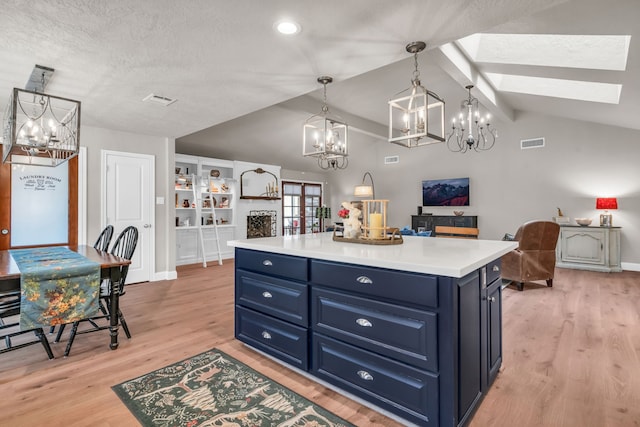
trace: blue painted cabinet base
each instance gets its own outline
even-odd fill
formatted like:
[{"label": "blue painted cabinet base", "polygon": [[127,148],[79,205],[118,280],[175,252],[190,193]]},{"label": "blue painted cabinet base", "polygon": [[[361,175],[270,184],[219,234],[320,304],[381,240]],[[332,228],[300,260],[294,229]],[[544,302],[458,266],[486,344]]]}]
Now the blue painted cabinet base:
[{"label": "blue painted cabinet base", "polygon": [[502,329],[500,263],[498,259],[462,278],[445,277],[333,262],[236,248],[235,297],[235,336],[239,340],[313,376],[417,425],[458,427],[468,424],[498,373],[502,360]]}]

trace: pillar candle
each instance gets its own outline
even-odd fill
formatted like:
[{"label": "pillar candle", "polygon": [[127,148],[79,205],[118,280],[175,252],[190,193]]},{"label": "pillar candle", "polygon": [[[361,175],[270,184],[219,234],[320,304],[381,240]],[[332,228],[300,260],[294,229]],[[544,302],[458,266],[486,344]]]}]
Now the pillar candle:
[{"label": "pillar candle", "polygon": [[369,216],[370,238],[375,239],[383,239],[382,220],[382,213],[371,213]]}]

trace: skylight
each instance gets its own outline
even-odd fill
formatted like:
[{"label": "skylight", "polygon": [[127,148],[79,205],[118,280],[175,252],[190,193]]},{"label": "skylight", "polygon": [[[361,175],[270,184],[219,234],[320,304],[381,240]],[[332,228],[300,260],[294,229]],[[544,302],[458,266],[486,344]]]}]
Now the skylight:
[{"label": "skylight", "polygon": [[618,104],[622,87],[622,84],[616,84],[545,78],[526,76],[491,73],[486,73],[485,75],[496,89],[500,91],[522,93],[536,95],[605,103]]},{"label": "skylight", "polygon": [[460,46],[474,62],[512,64],[608,70],[620,71],[625,70],[626,66],[631,35],[562,35],[540,34],[474,34],[457,41]]}]

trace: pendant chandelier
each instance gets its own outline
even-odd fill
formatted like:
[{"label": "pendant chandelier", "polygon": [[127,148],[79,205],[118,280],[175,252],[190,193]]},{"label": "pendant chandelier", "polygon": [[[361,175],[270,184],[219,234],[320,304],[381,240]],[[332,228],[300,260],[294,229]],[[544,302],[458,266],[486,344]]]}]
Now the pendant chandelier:
[{"label": "pendant chandelier", "polygon": [[3,147],[3,162],[15,164],[22,164],[44,166],[56,166],[76,156],[79,149],[80,117],[80,102],[55,96],[45,94],[44,89],[54,70],[36,64],[25,90],[14,88],[4,117],[2,141]]},{"label": "pendant chandelier", "polygon": [[326,89],[328,84],[332,82],[333,78],[329,76],[321,76],[316,80],[323,85],[324,94],[321,112],[307,119],[303,128],[303,156],[308,157],[316,157],[319,167],[325,170],[330,169],[345,169],[348,164],[348,126],[342,119],[337,116],[332,116],[327,105]]},{"label": "pendant chandelier", "polygon": [[463,100],[461,104],[461,110],[458,123],[455,118],[452,121],[452,130],[447,139],[447,146],[450,151],[463,153],[471,150],[480,151],[485,151],[489,150],[494,146],[497,136],[497,130],[490,125],[490,114],[487,114],[482,118],[479,110],[478,99],[471,95],[471,89],[475,86],[469,85],[465,87],[468,91],[468,99]]},{"label": "pendant chandelier", "polygon": [[445,141],[444,134],[444,112],[445,102],[436,94],[428,90],[421,84],[418,66],[418,54],[426,48],[426,44],[420,41],[407,44],[406,50],[414,55],[414,69],[411,87],[397,94],[395,98],[389,101],[389,142],[411,148]]}]

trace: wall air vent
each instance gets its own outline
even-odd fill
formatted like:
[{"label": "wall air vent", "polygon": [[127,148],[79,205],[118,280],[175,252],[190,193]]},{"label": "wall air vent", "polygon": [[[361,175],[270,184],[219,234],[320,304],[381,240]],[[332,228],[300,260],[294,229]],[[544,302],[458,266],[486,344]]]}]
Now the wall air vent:
[{"label": "wall air vent", "polygon": [[528,139],[522,140],[520,142],[521,146],[521,150],[522,149],[541,148],[545,146],[545,140],[544,136],[539,138]]},{"label": "wall air vent", "polygon": [[386,156],[384,159],[384,164],[394,164],[399,163],[399,156],[397,155],[393,156]]},{"label": "wall air vent", "polygon": [[176,99],[173,99],[153,94],[150,94],[143,99],[143,102],[147,102],[156,104],[164,106],[168,106],[177,101]]}]

